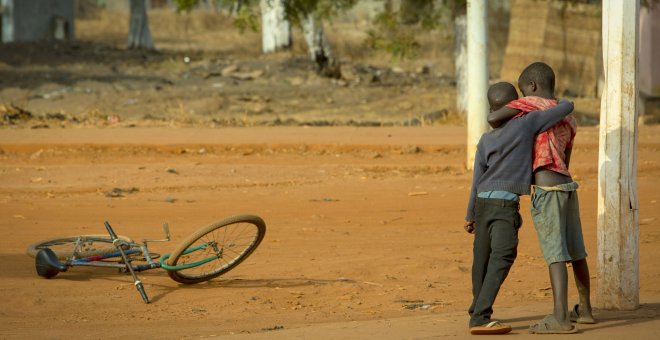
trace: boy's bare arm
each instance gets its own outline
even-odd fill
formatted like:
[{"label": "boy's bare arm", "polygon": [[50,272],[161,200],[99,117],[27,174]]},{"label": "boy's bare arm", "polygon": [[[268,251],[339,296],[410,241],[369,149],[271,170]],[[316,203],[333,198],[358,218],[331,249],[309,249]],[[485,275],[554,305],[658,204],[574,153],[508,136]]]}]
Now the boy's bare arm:
[{"label": "boy's bare arm", "polygon": [[516,115],[521,112],[520,110],[507,107],[506,105],[502,107],[489,113],[488,118],[488,122],[491,127],[497,128]]}]

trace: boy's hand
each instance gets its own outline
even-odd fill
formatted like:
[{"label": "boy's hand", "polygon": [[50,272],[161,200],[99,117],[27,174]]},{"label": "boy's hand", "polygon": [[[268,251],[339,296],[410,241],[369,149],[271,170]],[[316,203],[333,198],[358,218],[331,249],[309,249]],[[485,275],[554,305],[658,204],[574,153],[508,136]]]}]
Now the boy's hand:
[{"label": "boy's hand", "polygon": [[570,100],[564,98],[560,98],[556,101],[558,101],[558,103],[565,103],[563,102],[569,103],[574,106],[574,102]]},{"label": "boy's hand", "polygon": [[474,221],[465,221],[464,228],[468,233],[473,234],[475,230]]}]

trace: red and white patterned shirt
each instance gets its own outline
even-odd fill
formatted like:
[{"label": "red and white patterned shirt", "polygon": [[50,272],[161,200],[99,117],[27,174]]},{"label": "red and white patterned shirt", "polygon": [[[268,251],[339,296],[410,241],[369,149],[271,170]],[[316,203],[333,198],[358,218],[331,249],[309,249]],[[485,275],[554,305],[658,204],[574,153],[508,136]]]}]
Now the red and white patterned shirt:
[{"label": "red and white patterned shirt", "polygon": [[[572,148],[577,129],[577,125],[576,121],[572,115],[569,115],[546,131],[538,134],[535,140],[533,162],[533,171],[542,168],[566,175],[570,176],[565,160],[566,158],[566,151]],[[532,111],[543,110],[557,106],[557,101],[534,96],[528,96],[510,102],[505,106],[522,111],[513,118],[519,117]]]}]

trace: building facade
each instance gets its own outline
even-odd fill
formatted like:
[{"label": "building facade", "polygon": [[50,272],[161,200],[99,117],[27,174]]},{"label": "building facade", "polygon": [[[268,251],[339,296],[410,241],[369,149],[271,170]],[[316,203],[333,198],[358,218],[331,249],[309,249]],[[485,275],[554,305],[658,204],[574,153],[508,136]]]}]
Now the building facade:
[{"label": "building facade", "polygon": [[75,37],[75,0],[0,0],[0,41],[4,43],[13,42],[45,41],[54,40],[73,40]]}]

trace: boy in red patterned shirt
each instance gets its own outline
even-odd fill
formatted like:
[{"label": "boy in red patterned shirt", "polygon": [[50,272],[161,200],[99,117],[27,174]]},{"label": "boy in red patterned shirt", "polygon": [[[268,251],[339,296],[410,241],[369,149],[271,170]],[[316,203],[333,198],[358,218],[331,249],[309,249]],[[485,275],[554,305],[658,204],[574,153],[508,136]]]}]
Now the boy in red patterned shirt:
[{"label": "boy in red patterned shirt", "polygon": [[[577,126],[574,118],[569,115],[550,129],[537,135],[535,140],[533,166],[534,180],[531,212],[544,257],[549,266],[550,277],[553,291],[554,312],[530,327],[530,333],[575,333],[578,329],[570,323],[594,323],[590,301],[590,279],[581,227],[577,194],[577,183],[573,181],[568,170],[572,148]],[[528,66],[521,74],[518,81],[519,88],[525,97],[511,102],[505,107],[490,114],[488,120],[492,127],[497,127],[511,117],[515,118],[535,110],[543,110],[556,106],[557,102],[554,96],[555,74],[547,64],[537,62]],[[579,295],[579,302],[569,313],[567,298],[567,265],[571,262]]]}]

